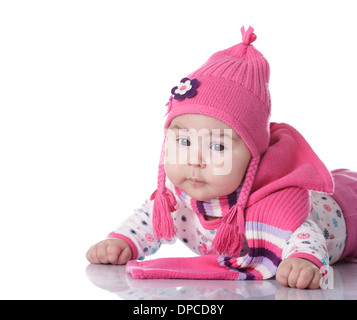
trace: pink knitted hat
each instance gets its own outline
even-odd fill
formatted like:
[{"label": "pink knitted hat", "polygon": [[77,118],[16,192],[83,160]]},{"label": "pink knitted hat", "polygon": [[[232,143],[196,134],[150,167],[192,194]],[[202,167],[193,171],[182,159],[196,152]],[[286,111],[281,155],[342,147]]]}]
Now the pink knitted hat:
[{"label": "pink knitted hat", "polygon": [[[224,122],[237,132],[248,146],[252,156],[237,204],[223,217],[221,225],[218,229],[213,245],[218,252],[238,255],[243,246],[244,222],[244,211],[258,166],[261,156],[268,147],[270,135],[269,130],[269,122],[271,107],[270,95],[268,86],[270,71],[268,62],[258,50],[251,44],[257,38],[250,26],[247,31],[242,27],[242,42],[225,50],[213,54],[205,64],[182,80],[178,86],[173,88],[168,110],[168,115],[165,125],[165,133],[174,117],[184,114],[200,114],[213,117]],[[154,201],[153,216],[154,235],[159,238],[171,239],[175,234],[171,212],[175,211],[176,201],[174,195],[165,186],[164,154],[165,150],[163,145],[160,159],[158,183],[158,187],[151,197]]]}]

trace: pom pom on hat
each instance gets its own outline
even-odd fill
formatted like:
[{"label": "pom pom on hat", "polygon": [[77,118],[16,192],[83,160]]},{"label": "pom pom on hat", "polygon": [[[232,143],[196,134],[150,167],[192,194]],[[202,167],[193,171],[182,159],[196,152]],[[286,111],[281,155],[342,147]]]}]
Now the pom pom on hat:
[{"label": "pom pom on hat", "polygon": [[250,26],[246,32],[244,26],[241,29],[242,37],[242,44],[247,46],[254,42],[257,38],[257,36],[253,33],[254,31],[254,29]]}]

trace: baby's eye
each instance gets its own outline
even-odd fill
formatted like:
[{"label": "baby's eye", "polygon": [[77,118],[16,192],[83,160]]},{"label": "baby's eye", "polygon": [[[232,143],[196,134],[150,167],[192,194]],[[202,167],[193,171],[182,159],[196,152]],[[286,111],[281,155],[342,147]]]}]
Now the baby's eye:
[{"label": "baby's eye", "polygon": [[190,142],[189,139],[185,138],[178,138],[177,140],[179,145],[184,146],[190,146]]},{"label": "baby's eye", "polygon": [[210,148],[211,148],[211,150],[219,152],[224,150],[225,149],[224,145],[220,144],[212,144]]}]

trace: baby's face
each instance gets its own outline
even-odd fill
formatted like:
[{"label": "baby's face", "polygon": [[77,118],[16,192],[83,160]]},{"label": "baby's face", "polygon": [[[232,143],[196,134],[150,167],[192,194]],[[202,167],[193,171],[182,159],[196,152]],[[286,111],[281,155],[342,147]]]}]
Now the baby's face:
[{"label": "baby's face", "polygon": [[174,118],[171,123],[168,129],[166,139],[166,150],[165,167],[166,175],[174,185],[183,190],[192,198],[198,200],[203,201],[229,194],[238,188],[243,179],[249,164],[251,158],[251,154],[247,146],[238,134],[229,126],[223,122],[211,117],[195,114],[185,114]]}]

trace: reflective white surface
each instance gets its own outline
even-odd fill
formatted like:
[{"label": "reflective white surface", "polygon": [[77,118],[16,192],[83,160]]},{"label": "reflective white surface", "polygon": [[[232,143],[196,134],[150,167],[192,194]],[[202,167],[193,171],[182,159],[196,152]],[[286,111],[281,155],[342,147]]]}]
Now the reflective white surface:
[{"label": "reflective white surface", "polygon": [[304,290],[282,287],[276,280],[254,281],[195,280],[157,279],[136,280],[130,275],[125,272],[125,266],[99,265],[87,265],[86,272],[88,278],[96,287],[109,292],[120,299],[135,300],[160,300],[164,299],[173,300],[236,300],[253,299],[276,300],[301,300],[299,299],[328,300],[357,299],[357,264],[349,263],[340,263],[333,266],[334,273],[333,284],[333,289]]}]

